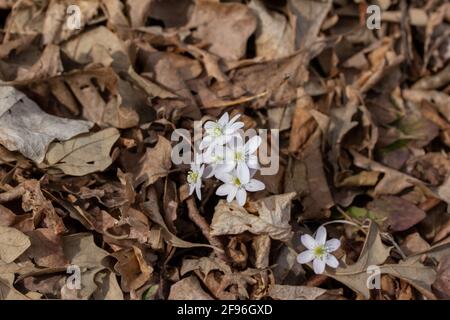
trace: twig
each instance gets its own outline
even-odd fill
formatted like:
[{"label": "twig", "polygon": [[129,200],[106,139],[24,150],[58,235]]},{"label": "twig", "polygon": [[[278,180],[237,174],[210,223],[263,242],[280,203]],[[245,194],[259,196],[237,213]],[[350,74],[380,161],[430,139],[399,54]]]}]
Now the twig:
[{"label": "twig", "polygon": [[220,258],[225,261],[228,261],[228,259],[224,253],[225,251],[222,242],[216,237],[211,235],[210,231],[210,227],[206,220],[200,214],[197,208],[194,198],[192,196],[187,199],[188,215],[192,222],[199,227],[202,233],[211,245],[220,249],[224,252],[216,252],[219,257]]}]

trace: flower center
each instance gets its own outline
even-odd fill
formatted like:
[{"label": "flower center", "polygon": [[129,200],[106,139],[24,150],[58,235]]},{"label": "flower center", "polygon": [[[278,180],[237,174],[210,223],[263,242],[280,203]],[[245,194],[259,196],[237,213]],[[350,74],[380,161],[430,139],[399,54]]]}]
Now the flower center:
[{"label": "flower center", "polygon": [[242,161],[244,160],[244,156],[242,152],[235,152],[234,157],[236,162],[237,161]]},{"label": "flower center", "polygon": [[239,178],[237,177],[233,177],[232,182],[233,184],[239,187],[241,186],[241,182]]},{"label": "flower center", "polygon": [[322,257],[326,255],[327,253],[327,251],[324,245],[320,245],[322,246],[318,246],[314,248],[314,255],[318,257]]},{"label": "flower center", "polygon": [[213,135],[216,135],[214,136],[219,137],[223,135],[223,133],[222,128],[218,127],[217,127],[213,129]]},{"label": "flower center", "polygon": [[199,176],[199,173],[191,170],[188,173],[187,177],[187,181],[191,184],[196,182]]}]

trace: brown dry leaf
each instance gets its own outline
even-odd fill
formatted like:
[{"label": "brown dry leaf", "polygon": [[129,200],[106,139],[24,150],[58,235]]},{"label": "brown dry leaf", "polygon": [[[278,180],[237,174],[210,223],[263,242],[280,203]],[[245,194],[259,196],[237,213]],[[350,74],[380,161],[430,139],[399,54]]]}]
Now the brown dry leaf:
[{"label": "brown dry leaf", "polygon": [[[80,233],[76,234],[73,234],[63,237],[63,248],[65,257],[69,260],[71,265],[78,265],[81,269],[81,289],[76,291],[75,295],[80,298],[87,299],[90,297],[103,285],[96,283],[95,279],[97,274],[105,269],[108,266],[104,260],[109,254],[104,250],[96,246],[93,239],[93,235],[88,233]],[[103,281],[113,281],[114,283],[113,288],[118,286],[116,278],[112,279],[108,278],[103,278]]]},{"label": "brown dry leaf", "polygon": [[216,206],[214,216],[211,225],[211,234],[216,236],[221,235],[233,235],[240,234],[247,231],[257,235],[267,234],[273,239],[283,241],[289,241],[292,235],[291,228],[289,222],[290,218],[291,200],[295,197],[296,193],[289,193],[287,194],[277,195],[265,198],[254,203],[259,216],[249,214],[244,208],[240,207],[234,202],[228,203],[223,200]]},{"label": "brown dry leaf", "polygon": [[172,285],[170,289],[170,293],[168,299],[171,300],[214,300],[211,296],[203,290],[197,278],[193,275],[190,276],[179,281]]},{"label": "brown dry leaf", "polygon": [[132,248],[123,250],[116,252],[111,255],[118,260],[114,268],[121,276],[121,287],[125,292],[129,292],[133,290],[136,290],[146,283],[149,279],[153,271],[152,267],[148,265],[143,255],[142,250],[137,247],[133,246]]},{"label": "brown dry leaf", "polygon": [[8,227],[0,226],[0,259],[6,263],[10,263],[20,256],[30,247],[31,243],[29,237],[23,233],[16,229]]},{"label": "brown dry leaf", "polygon": [[249,7],[257,14],[259,21],[255,34],[256,38],[256,55],[268,59],[282,58],[292,54],[295,50],[295,26],[296,20],[295,16],[291,14],[285,15],[277,11],[268,9],[263,0],[254,0],[250,2]]},{"label": "brown dry leaf", "polygon": [[166,242],[175,247],[182,248],[206,247],[216,249],[214,250],[222,251],[219,249],[207,244],[202,244],[189,242],[181,239],[172,233],[171,233],[163,219],[160,213],[159,208],[154,203],[158,200],[154,199],[153,200],[143,203],[142,206],[143,211],[147,214],[152,221],[158,225],[161,229],[162,236]]},{"label": "brown dry leaf", "polygon": [[248,39],[255,30],[257,23],[256,19],[249,8],[244,5],[237,3],[223,3],[213,2],[206,0],[197,0],[189,21],[186,26],[187,28],[194,29],[193,36],[201,40],[209,46],[208,50],[212,53],[217,55],[227,60],[238,60],[244,56]]},{"label": "brown dry leaf", "polygon": [[74,176],[83,176],[93,172],[103,171],[110,166],[113,160],[110,156],[110,150],[120,136],[119,130],[113,128],[109,128],[96,133],[85,134],[64,142],[51,144],[45,158],[45,163],[50,166],[60,169],[66,174]]},{"label": "brown dry leaf", "polygon": [[63,72],[63,67],[60,56],[60,48],[55,45],[48,45],[43,52],[41,56],[37,62],[28,68],[19,68],[15,79],[11,81],[5,81],[0,82],[3,85],[22,85],[40,81],[45,80],[58,75]]},{"label": "brown dry leaf", "polygon": [[426,213],[412,203],[400,197],[392,196],[381,196],[368,204],[367,208],[376,215],[377,218],[384,220],[383,225],[384,230],[390,229],[394,232],[407,230],[421,221],[426,217]]},{"label": "brown dry leaf", "polygon": [[[138,112],[139,108],[145,110],[145,100],[143,92],[136,89],[127,82],[122,80],[110,67],[90,69],[68,75],[63,78],[64,82],[60,82],[59,86],[55,80],[53,83],[53,92],[58,99],[70,109],[77,109],[77,107],[72,106],[76,100],[83,106],[82,115],[87,119],[103,127],[107,126],[111,126],[122,129],[136,126],[140,120]],[[73,97],[69,90],[69,89],[73,92]],[[64,85],[67,84],[68,88]]]},{"label": "brown dry leaf", "polygon": [[437,275],[436,280],[433,284],[433,290],[438,298],[447,300],[450,299],[450,256],[448,256],[443,258],[440,262]]},{"label": "brown dry leaf", "polygon": [[315,300],[319,297],[326,293],[327,290],[321,288],[304,286],[275,285],[269,287],[268,295],[272,298],[279,300]]},{"label": "brown dry leaf", "polygon": [[21,152],[25,157],[29,158],[38,163],[43,162],[48,145],[55,139],[62,141],[68,140],[74,136],[88,131],[93,126],[90,122],[78,120],[72,120],[56,117],[43,112],[36,103],[31,100],[21,92],[9,86],[4,87],[0,85],[0,99],[1,103],[0,112],[0,143],[4,145],[8,150]]},{"label": "brown dry leaf", "polygon": [[384,263],[389,256],[391,248],[386,246],[382,243],[378,227],[373,221],[370,225],[369,231],[358,261],[352,265],[344,267],[340,267],[334,271],[327,271],[326,274],[327,275],[346,285],[350,288],[362,294],[367,299],[371,296],[367,285],[367,280],[369,276],[367,272],[368,267],[372,265],[380,265]]},{"label": "brown dry leaf", "polygon": [[180,275],[183,276],[188,273],[197,270],[201,271],[205,278],[208,276],[210,272],[216,270],[220,271],[225,274],[232,273],[231,269],[223,260],[216,258],[206,257],[202,257],[198,259],[185,259],[180,270]]},{"label": "brown dry leaf", "polygon": [[24,295],[14,288],[13,284],[14,282],[14,278],[15,278],[14,274],[0,274],[0,300],[29,300],[31,299]]},{"label": "brown dry leaf", "polygon": [[127,72],[130,65],[130,61],[124,43],[119,39],[117,35],[108,29],[102,26],[98,27],[83,33],[75,38],[70,40],[64,44],[61,48],[71,59],[81,64],[86,64],[94,62],[101,63],[103,62],[94,60],[93,49],[96,46],[102,46],[113,59],[112,68],[117,72],[124,71],[122,72]]},{"label": "brown dry leaf", "polygon": [[26,252],[26,255],[32,259],[38,266],[45,267],[51,267],[53,268],[66,266],[68,261],[66,259],[64,255],[62,244],[62,239],[60,235],[55,234],[53,230],[46,228],[41,228],[33,231],[28,234],[31,241],[31,245]]},{"label": "brown dry leaf", "polygon": [[171,155],[172,150],[171,143],[165,138],[159,135],[157,144],[152,148],[147,148],[145,154],[137,161],[131,161],[133,162],[126,161],[126,165],[130,165],[133,166],[127,169],[134,174],[135,186],[143,182],[147,185],[150,185],[156,182],[160,177],[165,177],[172,166]]}]

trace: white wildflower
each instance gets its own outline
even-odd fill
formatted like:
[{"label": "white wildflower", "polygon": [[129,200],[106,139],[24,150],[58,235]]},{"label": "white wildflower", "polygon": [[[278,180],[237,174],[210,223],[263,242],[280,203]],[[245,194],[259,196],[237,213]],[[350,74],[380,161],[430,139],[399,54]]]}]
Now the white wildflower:
[{"label": "white wildflower", "polygon": [[260,181],[255,179],[251,179],[249,172],[238,175],[236,169],[230,173],[220,173],[215,176],[224,183],[216,190],[216,194],[220,196],[227,196],[227,201],[230,202],[235,198],[240,206],[242,206],[246,203],[247,195],[247,191],[252,192],[263,190],[266,186]]},{"label": "white wildflower", "polygon": [[217,146],[222,146],[229,142],[233,137],[238,136],[238,130],[244,127],[244,123],[237,121],[240,116],[239,114],[235,116],[230,120],[228,113],[224,113],[221,118],[217,121],[210,121],[206,122],[204,126],[206,135],[201,142],[199,147],[201,151],[206,148],[214,148]]},{"label": "white wildflower", "polygon": [[195,189],[195,191],[197,196],[201,201],[201,191],[202,177],[204,169],[204,165],[201,165],[197,163],[191,163],[191,168],[188,172],[187,177],[187,181],[189,184],[189,196],[190,194],[191,196]]},{"label": "white wildflower", "polygon": [[340,246],[340,241],[337,239],[331,239],[327,241],[326,240],[327,233],[325,228],[322,225],[317,231],[315,239],[311,236],[307,234],[301,236],[301,240],[302,244],[308,249],[297,256],[297,261],[302,264],[309,263],[307,262],[313,261],[313,269],[316,274],[321,274],[325,270],[325,266],[327,265],[333,268],[338,268],[339,263],[335,256],[329,253],[336,251]]}]

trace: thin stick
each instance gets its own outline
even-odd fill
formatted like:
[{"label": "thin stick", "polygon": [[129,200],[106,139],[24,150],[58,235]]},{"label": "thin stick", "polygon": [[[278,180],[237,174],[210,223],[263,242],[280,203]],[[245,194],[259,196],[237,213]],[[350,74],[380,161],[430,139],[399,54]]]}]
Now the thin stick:
[{"label": "thin stick", "polygon": [[223,252],[216,251],[217,256],[226,262],[228,259],[224,253],[225,251],[222,242],[216,237],[211,235],[210,231],[211,231],[210,227],[206,220],[200,214],[196,205],[194,198],[192,196],[187,199],[188,215],[192,222],[199,227],[201,231],[204,236],[212,246],[216,247],[223,250]]}]

